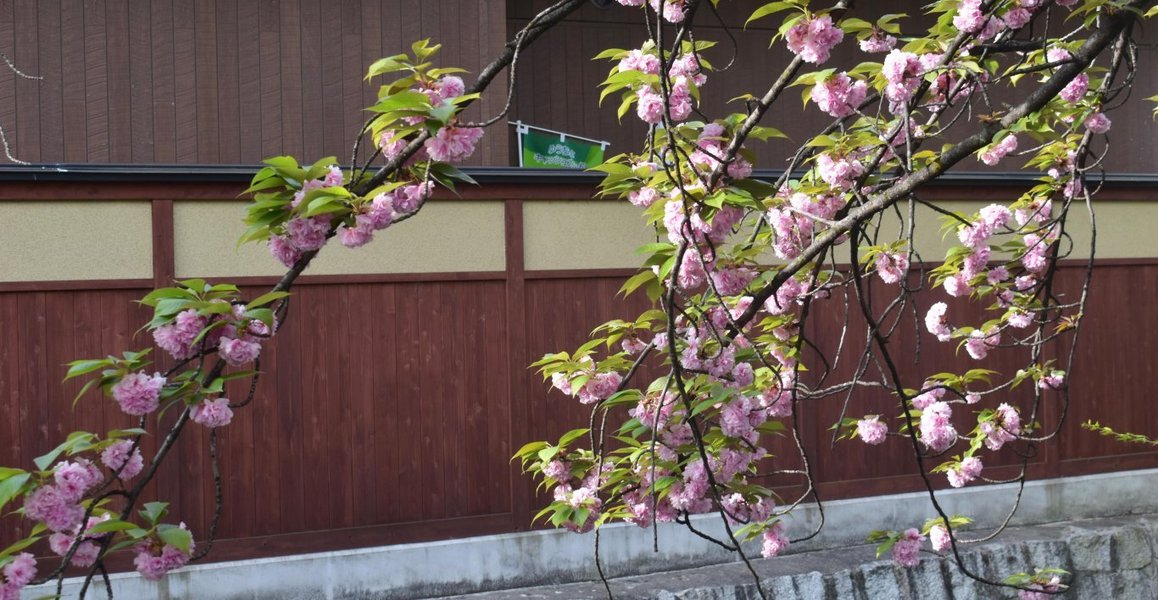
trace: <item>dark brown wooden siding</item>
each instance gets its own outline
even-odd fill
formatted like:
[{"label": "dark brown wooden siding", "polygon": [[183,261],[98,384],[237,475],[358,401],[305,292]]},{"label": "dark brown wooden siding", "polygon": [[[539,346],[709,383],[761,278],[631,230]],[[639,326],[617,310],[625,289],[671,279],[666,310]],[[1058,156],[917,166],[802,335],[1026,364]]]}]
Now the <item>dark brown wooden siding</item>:
[{"label": "dark brown wooden siding", "polygon": [[[286,326],[263,353],[257,399],[220,432],[226,504],[213,561],[378,545],[528,529],[537,500],[532,485],[507,459],[521,444],[587,425],[590,409],[549,389],[527,365],[546,353],[576,347],[593,327],[608,319],[632,316],[647,303],[640,296],[624,300],[615,293],[630,270],[525,271],[522,264],[522,203],[533,198],[589,198],[589,186],[494,186],[468,191],[465,197],[506,200],[507,270],[495,273],[441,273],[398,275],[304,275],[295,293]],[[71,409],[79,382],[60,383],[68,361],[147,345],[150,340],[132,335],[148,317],[134,301],[148,291],[148,280],[9,283],[0,284],[0,426],[0,464],[25,467],[75,429],[103,430],[132,425],[111,400],[93,394]],[[1148,308],[1158,291],[1158,258],[1100,261],[1071,381],[1069,417],[1060,439],[1044,445],[1030,463],[1033,478],[1158,467],[1158,452],[1106,440],[1078,428],[1087,417],[1154,435],[1155,341],[1142,333],[1158,331],[1158,313]],[[800,428],[813,458],[822,499],[831,499],[920,489],[911,448],[901,439],[867,451],[855,442],[830,447],[828,427],[841,410],[838,398],[802,410]],[[236,185],[0,185],[0,198],[154,199],[155,279],[163,283],[172,277],[172,214],[170,198],[231,198]],[[199,538],[205,534],[214,503],[205,429],[190,425],[147,497],[172,502],[175,516],[187,522]],[[820,347],[831,350],[838,332],[838,312],[818,304],[810,334]],[[949,346],[936,344],[924,334],[922,374],[959,364]],[[871,391],[854,395],[849,415],[896,411],[891,399]],[[792,442],[782,438],[771,445],[779,467],[797,468]],[[1008,453],[996,461],[987,458],[988,473],[1003,477],[1017,458]],[[1074,294],[1081,269],[1071,264],[1062,269],[1062,287]],[[18,519],[0,518],[0,546],[15,535]],[[1063,408],[1055,396],[1045,402],[1042,422],[1051,423]],[[242,281],[251,295],[273,284],[274,278],[249,278]],[[798,489],[798,480],[776,480],[786,496]],[[912,353],[907,341],[895,350],[902,357]],[[961,188],[935,193],[961,198]],[[907,323],[897,340],[913,332]],[[146,452],[158,443],[147,437]]]},{"label": "dark brown wooden siding", "polygon": [[[0,119],[19,159],[37,163],[109,163],[256,164],[269,155],[292,154],[310,160],[333,154],[348,162],[352,143],[377,88],[361,79],[371,61],[409,48],[410,42],[427,37],[444,45],[438,63],[468,69],[471,77],[496,55],[506,40],[505,10],[502,2],[435,0],[419,2],[364,0],[329,2],[322,0],[4,0],[0,2],[0,48],[25,72],[43,77],[42,81],[19,80],[7,68],[0,71]],[[484,139],[472,165],[507,164],[507,134],[501,129]],[[491,94],[466,114],[471,119],[496,113],[504,105],[504,94]]]},{"label": "dark brown wooden siding", "polygon": [[[593,57],[606,48],[639,48],[647,38],[642,10],[614,5],[604,10],[587,4],[528,49],[518,79],[512,117],[526,123],[611,142],[606,156],[641,149],[647,129],[631,110],[620,123],[616,116],[620,94],[609,95],[600,108],[598,87],[614,64],[605,60],[593,61]],[[792,57],[781,40],[769,48],[769,42],[781,20],[776,16],[742,27],[757,3],[720,3],[718,18],[705,3],[696,17],[698,38],[719,43],[703,54],[716,69],[723,69],[735,58],[735,67],[711,75],[701,91],[704,113],[710,118],[719,118],[731,112],[745,112],[742,102],[728,102],[746,93],[761,97]],[[1158,34],[1148,30],[1140,32],[1139,62],[1134,95],[1127,105],[1113,113],[1112,146],[1105,165],[1110,172],[1153,174],[1158,163],[1158,121],[1151,117],[1152,104],[1137,97],[1158,93]],[[791,139],[748,144],[757,154],[757,167],[784,168],[798,145],[831,123],[831,119],[812,104],[801,113],[800,87],[791,87],[766,118],[763,124],[783,130]],[[851,35],[833,50],[832,57],[823,67],[850,68],[863,61],[881,61],[883,54],[868,55],[859,51]],[[918,3],[895,0],[857,3],[858,16],[908,12],[920,29]],[[511,33],[526,25],[536,12],[549,4],[546,0],[507,0],[507,10]],[[981,163],[971,160],[962,165],[962,170],[987,170]],[[1008,161],[995,170],[1014,170],[1022,164]],[[1017,101],[1017,94],[993,99],[996,103]],[[666,34],[670,40],[675,32],[668,28]]]},{"label": "dark brown wooden siding", "polygon": [[[22,70],[44,77],[40,82],[21,79],[0,68],[0,118],[18,157],[34,163],[255,164],[269,155],[290,154],[309,160],[330,154],[345,160],[375,86],[366,86],[360,77],[371,60],[400,51],[414,40],[428,37],[443,44],[440,63],[477,72],[546,1],[542,0],[325,1],[321,0],[0,0],[0,46]],[[589,59],[606,47],[637,48],[644,36],[641,11],[616,5],[604,10],[588,4],[524,52],[511,119],[612,142],[611,154],[640,148],[645,129],[633,113],[618,122],[613,98],[598,107],[598,87],[611,65]],[[773,18],[742,29],[747,4],[722,2],[719,20],[705,9],[699,17],[700,37],[721,42],[705,55],[719,68],[737,56],[737,67],[712,76],[703,91],[705,114],[717,116],[743,107],[726,101],[746,92],[761,93],[789,57],[781,42],[768,49]],[[1142,97],[1158,91],[1158,51],[1153,43],[1141,44],[1134,100],[1114,116],[1113,147],[1106,166],[1116,172],[1151,173],[1158,162],[1158,127]],[[824,121],[815,107],[800,115],[794,87],[768,121],[799,141]],[[470,165],[513,165],[513,129],[499,123],[484,139]],[[760,167],[784,167],[790,142],[754,144]],[[502,77],[470,117],[495,115],[506,101]],[[853,64],[865,58],[849,39],[835,50],[832,64]],[[871,13],[912,11],[910,4],[893,0],[860,8]],[[1145,29],[1143,41],[1153,41],[1155,33]]]}]

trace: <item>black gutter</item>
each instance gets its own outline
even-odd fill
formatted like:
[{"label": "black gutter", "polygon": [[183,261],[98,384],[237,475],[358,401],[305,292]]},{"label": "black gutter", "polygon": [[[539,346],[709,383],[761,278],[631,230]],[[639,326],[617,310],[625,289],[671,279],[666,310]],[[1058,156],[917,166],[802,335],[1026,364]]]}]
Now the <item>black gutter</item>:
[{"label": "black gutter", "polygon": [[[54,165],[0,165],[0,182],[165,183],[234,183],[240,185],[247,183],[260,165],[160,165],[138,164],[58,164]],[[596,184],[603,178],[601,173],[590,171],[544,169],[527,169],[515,167],[466,167],[462,169],[481,184]],[[1009,186],[1033,184],[1040,175],[1020,172],[950,172],[930,184],[937,185]],[[1111,187],[1158,187],[1158,173],[1107,173],[1106,184]],[[780,176],[783,170],[757,169],[753,175],[760,179],[771,180]]]}]

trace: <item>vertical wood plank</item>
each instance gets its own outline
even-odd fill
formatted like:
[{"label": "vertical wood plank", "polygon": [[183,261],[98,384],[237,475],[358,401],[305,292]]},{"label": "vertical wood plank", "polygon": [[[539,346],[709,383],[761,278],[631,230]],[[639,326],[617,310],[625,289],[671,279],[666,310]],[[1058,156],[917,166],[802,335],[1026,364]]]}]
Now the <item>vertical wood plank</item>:
[{"label": "vertical wood plank", "polygon": [[110,141],[109,102],[109,75],[106,36],[106,20],[105,7],[100,4],[91,4],[84,7],[83,40],[84,56],[84,109],[87,143],[87,154],[85,162],[108,162],[110,158],[109,145]]},{"label": "vertical wood plank", "polygon": [[173,34],[175,129],[175,162],[182,164],[194,164],[198,162],[198,141],[201,134],[198,125],[198,86],[207,83],[198,80],[197,29],[201,26],[197,21],[197,13],[195,5],[190,2],[178,1],[173,3]]},{"label": "vertical wood plank", "polygon": [[224,12],[225,6],[218,6],[216,0],[195,0],[193,4],[194,16],[195,101],[196,143],[196,162],[203,164],[213,164],[221,162],[220,138],[221,123],[218,103],[222,100],[219,94],[219,82],[225,78],[219,66],[218,56],[220,39],[217,30],[217,10]]},{"label": "vertical wood plank", "polygon": [[260,23],[260,80],[261,116],[260,125],[261,145],[261,156],[276,156],[285,151],[281,143],[281,111],[282,101],[280,52],[281,44],[280,22],[281,14],[277,0],[266,0],[261,2]]},{"label": "vertical wood plank", "polygon": [[[222,131],[222,161],[229,160],[228,146],[235,141],[238,145],[235,161],[246,164],[258,164],[264,157],[262,150],[263,97],[262,92],[262,53],[264,45],[265,28],[257,24],[260,16],[260,2],[238,2],[235,8],[237,26],[231,29],[235,40],[231,46],[237,50],[237,69],[231,69],[238,81],[236,86],[237,96],[233,101],[234,106],[230,107],[222,100],[223,128],[229,127],[229,119],[235,119],[238,131],[236,135]],[[230,28],[219,23],[221,34],[229,32]]]},{"label": "vertical wood plank", "polygon": [[[27,162],[37,162],[41,160],[42,152],[42,141],[40,129],[40,84],[43,80],[35,81],[17,77],[14,81],[15,103],[5,105],[15,107],[15,120],[5,119],[1,124],[11,133],[18,145],[14,150],[16,157]],[[37,38],[38,22],[37,6],[35,2],[15,2],[13,7],[16,26],[13,35],[10,55],[17,68],[29,75],[42,77],[39,57],[40,50]]]},{"label": "vertical wood plank", "polygon": [[280,39],[281,91],[281,144],[277,151],[278,154],[304,155],[305,146],[303,142],[305,138],[303,130],[306,125],[303,116],[303,57],[308,59],[310,52],[303,50],[302,38],[302,27],[311,25],[303,20],[302,6],[308,6],[317,0],[284,0],[278,5],[280,9],[279,32]]},{"label": "vertical wood plank", "polygon": [[341,18],[341,30],[347,34],[341,37],[342,58],[341,63],[341,84],[342,88],[340,110],[343,121],[334,151],[343,165],[350,160],[350,149],[360,131],[366,115],[364,108],[369,105],[363,102],[364,89],[367,87],[362,77],[368,64],[361,59],[364,34],[362,28],[362,6],[358,0],[345,0],[340,4]]},{"label": "vertical wood plank", "polygon": [[[239,77],[243,60],[239,52],[240,10],[239,3],[226,1],[215,8],[217,65],[214,75],[218,88],[215,103],[218,114],[217,128],[219,136],[219,162],[230,165],[242,162],[241,155],[243,123],[240,119],[241,100],[240,89],[243,80]],[[245,39],[256,40],[251,31],[246,32]],[[248,98],[250,103],[255,102],[257,97],[256,92]],[[248,125],[259,120],[255,120],[245,124],[246,135],[250,134]],[[245,22],[246,28],[251,29],[253,20]],[[255,53],[246,59],[257,59]]]},{"label": "vertical wood plank", "polygon": [[89,156],[87,145],[88,140],[87,107],[86,95],[87,91],[87,79],[85,37],[85,7],[81,4],[70,4],[70,9],[62,11],[61,38],[62,66],[60,76],[62,83],[63,104],[64,146],[63,160],[67,162],[86,162]]},{"label": "vertical wood plank", "polygon": [[336,36],[331,32],[342,31],[342,17],[340,7],[331,7],[321,12],[320,27],[322,33],[321,54],[321,70],[320,87],[303,90],[306,95],[321,95],[321,112],[307,115],[306,120],[322,125],[319,131],[314,135],[321,144],[317,157],[327,156],[331,153],[338,156],[343,163],[348,161],[348,138],[344,130],[342,64],[343,54],[341,36]]},{"label": "vertical wood plank", "polygon": [[[511,402],[509,432],[516,440],[529,434],[528,414],[526,400],[517,402],[517,398],[527,398],[518,391],[527,389],[527,371],[521,358],[527,355],[525,326],[519,327],[515,323],[524,323],[527,308],[526,301],[523,210],[523,200],[512,199],[505,202],[504,238],[506,243],[506,267],[507,353],[510,361],[507,399]],[[525,518],[530,509],[530,499],[526,492],[526,485],[521,472],[521,466],[516,460],[510,463],[509,478],[512,517],[515,530],[525,530],[529,525]]]},{"label": "vertical wood plank", "polygon": [[[10,147],[19,148],[20,144],[19,129],[17,114],[18,103],[16,85],[17,76],[5,65],[0,70],[0,111],[0,124],[4,125]],[[14,3],[0,3],[0,43],[11,49],[15,43],[15,8]]]},{"label": "vertical wood plank", "polygon": [[59,162],[64,160],[63,137],[64,124],[63,117],[63,79],[61,21],[61,9],[59,0],[43,0],[37,2],[37,21],[36,36],[38,47],[38,75],[45,78],[38,82],[39,100],[35,111],[38,115],[40,134],[39,160],[46,162]]},{"label": "vertical wood plank", "polygon": [[177,111],[175,97],[175,61],[173,7],[171,0],[155,0],[150,3],[152,51],[153,129],[154,161],[171,164],[177,162]]},{"label": "vertical wood plank", "polygon": [[328,69],[341,67],[335,63],[331,64],[327,59],[325,48],[340,43],[334,29],[323,22],[327,15],[334,12],[329,4],[320,0],[301,0],[301,41],[300,84],[297,90],[300,95],[301,109],[301,121],[298,125],[301,132],[301,151],[303,160],[310,163],[327,155],[328,148],[325,144],[325,124],[327,116],[324,111],[323,80]]},{"label": "vertical wood plank", "polygon": [[373,370],[374,396],[373,427],[370,434],[373,444],[375,499],[374,522],[394,522],[401,519],[400,505],[403,501],[400,464],[402,428],[400,415],[405,409],[398,371],[400,346],[396,333],[399,313],[396,301],[396,286],[375,286],[373,293],[374,318],[370,320],[373,339],[373,357],[393,356],[393,359],[379,361]]},{"label": "vertical wood plank", "polygon": [[154,119],[152,64],[153,59],[152,44],[152,3],[145,0],[129,0],[128,27],[129,94],[131,162],[140,163],[152,163],[154,159],[153,137]]},{"label": "vertical wood plank", "polygon": [[130,163],[133,159],[131,107],[132,92],[131,87],[132,76],[130,56],[130,21],[128,0],[108,0],[105,5],[105,16],[106,20],[105,35],[107,60],[108,128],[108,161],[116,163]]}]

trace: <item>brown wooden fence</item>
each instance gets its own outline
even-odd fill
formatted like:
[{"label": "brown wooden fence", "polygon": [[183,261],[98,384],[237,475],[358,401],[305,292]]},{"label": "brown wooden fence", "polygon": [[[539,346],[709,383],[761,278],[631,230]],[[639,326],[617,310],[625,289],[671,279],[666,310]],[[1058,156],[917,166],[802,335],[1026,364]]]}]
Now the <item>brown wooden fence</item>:
[{"label": "brown wooden fence", "polygon": [[[592,327],[609,318],[630,316],[643,306],[640,297],[624,301],[615,294],[628,269],[548,271],[524,269],[524,204],[535,200],[589,198],[593,190],[585,185],[492,185],[467,193],[466,199],[504,203],[506,266],[495,272],[304,276],[296,291],[287,325],[263,355],[257,400],[221,432],[226,503],[215,560],[348,548],[528,529],[535,502],[532,485],[507,459],[525,441],[553,437],[587,422],[586,408],[551,391],[525,366],[547,352],[577,346]],[[153,212],[153,275],[152,279],[0,282],[0,464],[25,466],[75,428],[102,430],[131,424],[112,401],[93,396],[70,409],[77,383],[60,384],[68,360],[117,352],[148,342],[132,335],[148,317],[133,301],[174,276],[173,203],[189,199],[233,199],[236,185],[89,184],[1,184],[0,201],[42,202],[56,198],[149,201]],[[1094,417],[1151,433],[1158,416],[1152,397],[1158,378],[1153,369],[1158,313],[1150,308],[1158,290],[1158,258],[1100,260],[1072,385],[1073,402],[1063,436],[1030,460],[1035,478],[1158,466],[1158,454],[1093,436],[1076,425]],[[857,443],[829,449],[827,427],[840,407],[827,405],[803,413],[801,426],[813,452],[821,497],[829,499],[918,489],[910,448],[900,442],[867,451]],[[179,443],[149,496],[173,502],[173,513],[199,534],[207,530],[213,499],[205,430],[194,427]],[[849,414],[884,411],[889,399],[865,395],[856,397]],[[934,369],[953,359],[951,349],[924,347]],[[811,335],[821,341],[834,339],[835,321],[820,319]],[[275,280],[269,277],[235,278],[254,294]],[[1079,269],[1067,263],[1061,276],[1072,290]],[[941,188],[933,194],[959,198],[978,191]],[[16,519],[1,520],[0,538],[12,537]],[[1109,191],[1121,198],[1141,198],[1141,191]],[[1047,423],[1060,406],[1046,405]]]}]

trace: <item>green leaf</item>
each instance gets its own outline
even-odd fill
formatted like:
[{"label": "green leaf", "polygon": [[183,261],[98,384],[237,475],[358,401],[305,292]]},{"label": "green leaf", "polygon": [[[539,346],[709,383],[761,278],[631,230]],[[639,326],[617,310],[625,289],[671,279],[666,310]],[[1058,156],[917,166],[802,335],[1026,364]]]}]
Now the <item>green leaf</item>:
[{"label": "green leaf", "polygon": [[590,430],[586,428],[581,428],[569,431],[562,436],[559,441],[559,446],[566,446],[577,439],[587,434]]},{"label": "green leaf", "polygon": [[526,457],[536,454],[540,450],[548,445],[546,441],[536,441],[534,442],[530,442],[522,446],[515,454],[512,460],[515,458]]},{"label": "green leaf", "polygon": [[157,534],[161,541],[168,545],[175,547],[181,550],[186,554],[190,553],[190,549],[193,541],[191,533],[186,529],[174,525],[164,524],[157,527]]},{"label": "green leaf", "polygon": [[754,11],[744,25],[745,28],[752,22],[777,13],[793,8],[794,3],[786,1],[779,1],[765,4]]},{"label": "green leaf", "polygon": [[[16,542],[0,551],[0,559],[12,555],[33,545],[43,537],[39,535],[31,535]],[[0,560],[0,564],[4,561]]]},{"label": "green leaf", "polygon": [[657,275],[649,269],[640,272],[628,279],[620,288],[619,293],[625,295],[629,295],[641,286],[655,279]]},{"label": "green leaf", "polygon": [[404,54],[399,54],[379,59],[370,65],[364,79],[368,80],[376,76],[400,71],[408,67],[408,56]]},{"label": "green leaf", "polygon": [[142,517],[146,519],[150,524],[155,526],[160,519],[167,513],[169,504],[165,502],[151,502],[144,505],[144,507],[139,511]]},{"label": "green leaf", "polygon": [[117,519],[114,519],[106,521],[100,522],[87,530],[87,533],[94,535],[97,534],[124,531],[137,528],[135,524]]},{"label": "green leaf", "polygon": [[[434,163],[431,167],[432,172],[450,179],[473,185],[478,185],[477,181],[472,178],[472,177],[455,166],[447,163]],[[452,189],[454,186],[446,186]]]},{"label": "green leaf", "polygon": [[246,305],[248,309],[252,309],[260,307],[270,303],[290,296],[290,293],[281,291],[272,291],[257,297]]},{"label": "green leaf", "polygon": [[0,482],[0,511],[2,511],[4,506],[18,495],[20,494],[24,486],[31,478],[31,474],[22,471],[17,474],[9,475]]},{"label": "green leaf", "polygon": [[57,459],[62,454],[66,452],[73,453],[78,447],[82,447],[88,444],[96,436],[87,432],[72,432],[64,442],[48,453],[34,459],[34,462],[40,471],[47,470]]},{"label": "green leaf", "polygon": [[94,359],[90,360],[81,360],[70,362],[68,371],[64,380],[67,380],[82,375],[87,374],[102,368],[112,366],[112,361],[108,359]]},{"label": "green leaf", "polygon": [[559,451],[559,447],[550,446],[548,445],[538,451],[537,455],[539,459],[543,462],[547,462],[553,459],[557,455]]}]

